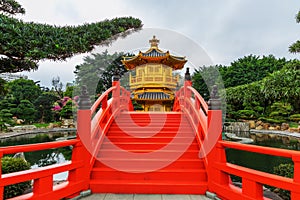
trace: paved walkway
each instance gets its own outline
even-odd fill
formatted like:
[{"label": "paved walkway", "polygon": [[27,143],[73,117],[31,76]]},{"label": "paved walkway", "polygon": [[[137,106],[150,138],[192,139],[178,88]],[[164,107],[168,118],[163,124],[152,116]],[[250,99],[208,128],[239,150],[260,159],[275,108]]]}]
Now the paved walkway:
[{"label": "paved walkway", "polygon": [[210,200],[210,199],[202,195],[178,195],[158,194],[113,194],[95,194],[79,199],[82,200]]}]

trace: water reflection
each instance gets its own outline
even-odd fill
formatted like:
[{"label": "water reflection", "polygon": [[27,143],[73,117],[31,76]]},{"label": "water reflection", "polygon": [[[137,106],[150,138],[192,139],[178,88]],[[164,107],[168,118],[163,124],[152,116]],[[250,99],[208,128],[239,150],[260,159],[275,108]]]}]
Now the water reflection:
[{"label": "water reflection", "polygon": [[[63,147],[61,148],[52,149],[40,150],[42,151],[26,152],[24,153],[25,157],[26,160],[31,164],[31,168],[35,168],[42,167],[54,164],[60,164],[65,162],[71,160],[72,152],[72,148],[70,147]],[[67,136],[66,135],[66,133],[45,134],[43,133],[44,134],[39,134],[33,137],[30,137],[26,136],[8,139],[0,142],[0,146],[7,146],[22,145],[27,144],[40,143],[54,141],[58,138]],[[68,176],[68,172],[61,172],[63,173],[55,174],[53,177],[54,180],[66,180],[67,176]],[[75,135],[75,133],[70,133],[67,135]],[[7,155],[10,156],[14,156],[12,155]]]}]

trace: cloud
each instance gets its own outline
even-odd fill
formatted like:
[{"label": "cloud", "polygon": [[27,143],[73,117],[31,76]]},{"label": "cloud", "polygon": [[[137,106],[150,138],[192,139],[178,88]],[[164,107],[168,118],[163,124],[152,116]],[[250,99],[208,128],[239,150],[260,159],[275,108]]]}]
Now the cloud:
[{"label": "cloud", "polygon": [[[267,55],[272,54],[278,57],[296,58],[298,56],[288,53],[288,46],[300,37],[300,25],[295,23],[295,16],[300,7],[298,1],[290,0],[285,1],[279,0],[233,0],[219,1],[197,0],[167,0],[163,1],[159,0],[146,1],[134,0],[112,0],[108,1],[88,0],[53,0],[49,1],[31,0],[30,1],[20,0],[26,9],[27,13],[22,18],[26,20],[61,25],[69,24],[74,25],[89,22],[101,21],[107,18],[111,18],[125,16],[132,16],[140,18],[143,22],[145,28],[158,28],[170,30],[181,34],[194,41],[197,45],[202,47],[215,64],[228,64],[234,60],[249,54],[262,55]],[[74,77],[73,72],[75,66],[71,59],[67,62],[57,63],[45,62],[41,63],[41,68],[57,71],[69,69],[60,75],[63,81],[65,77]],[[141,37],[140,45],[148,46],[148,38],[143,42]],[[184,46],[181,50],[185,56],[184,50],[188,47]],[[162,36],[161,45],[165,44]]]}]

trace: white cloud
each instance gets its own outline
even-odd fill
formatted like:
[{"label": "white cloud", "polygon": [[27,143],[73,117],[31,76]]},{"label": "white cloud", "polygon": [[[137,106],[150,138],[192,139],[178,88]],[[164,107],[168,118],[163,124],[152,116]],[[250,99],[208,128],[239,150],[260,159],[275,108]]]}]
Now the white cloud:
[{"label": "white cloud", "polygon": [[[22,18],[27,21],[32,21],[60,25],[64,25],[68,24],[73,25],[104,20],[123,16],[133,16],[141,19],[146,28],[160,28],[174,31],[184,35],[193,40],[205,50],[215,63],[220,64],[228,64],[234,60],[249,54],[264,55],[273,54],[278,57],[282,57],[293,58],[298,56],[288,53],[288,46],[300,37],[300,26],[295,23],[295,16],[299,9],[300,5],[298,1],[290,0],[285,1],[279,0],[229,0],[225,1],[191,0],[182,1],[176,0],[167,0],[163,1],[159,0],[146,1],[134,0],[112,0],[108,1],[90,0],[48,0],[44,1],[36,0],[20,0],[20,2],[25,8],[27,12]],[[30,73],[30,77],[42,80],[42,84],[48,85],[50,76],[58,74],[62,80],[71,82],[74,78],[73,72],[75,65],[80,63],[82,56],[78,56],[65,62],[58,63],[50,62],[41,62],[40,69],[36,72]],[[140,41],[135,43],[148,48],[148,38],[143,42],[141,37]],[[185,56],[185,49],[180,49]],[[160,45],[164,44],[163,38]],[[171,49],[166,46],[165,49]]]}]

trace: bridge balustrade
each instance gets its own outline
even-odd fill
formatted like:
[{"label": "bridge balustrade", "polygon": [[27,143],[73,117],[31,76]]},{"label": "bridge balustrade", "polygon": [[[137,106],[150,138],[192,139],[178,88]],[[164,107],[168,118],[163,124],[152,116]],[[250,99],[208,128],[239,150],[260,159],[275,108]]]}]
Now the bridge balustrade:
[{"label": "bridge balustrade", "polygon": [[[88,180],[85,172],[87,168],[85,157],[81,156],[85,153],[85,148],[83,148],[81,141],[78,139],[71,139],[73,140],[60,141],[43,143],[35,144],[14,146],[2,147],[0,149],[0,158],[2,159],[3,156],[9,154],[14,154],[20,152],[29,152],[62,147],[73,146],[72,160],[61,164],[55,164],[48,166],[39,168],[5,174],[1,174],[0,183],[0,199],[3,199],[5,186],[33,180],[32,192],[28,194],[13,198],[11,199],[60,199],[64,197],[71,196],[78,193],[82,190],[88,189]],[[66,182],[55,186],[53,186],[53,175],[59,173],[68,171],[70,173]]]}]

